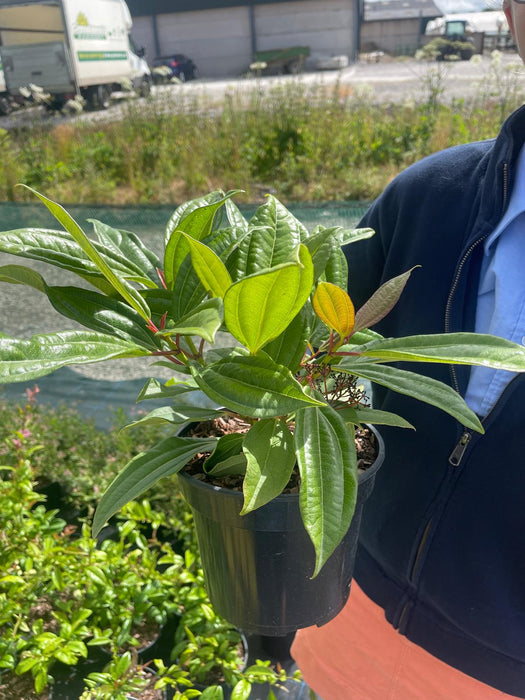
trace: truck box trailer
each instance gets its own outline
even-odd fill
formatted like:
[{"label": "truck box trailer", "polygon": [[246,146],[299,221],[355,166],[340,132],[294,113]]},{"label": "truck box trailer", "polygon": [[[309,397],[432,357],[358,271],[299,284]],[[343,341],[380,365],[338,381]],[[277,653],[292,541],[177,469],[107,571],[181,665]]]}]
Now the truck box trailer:
[{"label": "truck box trailer", "polygon": [[135,49],[129,33],[132,25],[131,15],[124,0],[0,0],[0,55],[7,93],[17,96],[21,90],[35,84],[51,95],[56,106],[62,106],[67,100],[81,95],[94,106],[107,107],[112,92],[132,87],[140,94],[149,94],[151,87],[151,72],[144,58],[144,51]]}]

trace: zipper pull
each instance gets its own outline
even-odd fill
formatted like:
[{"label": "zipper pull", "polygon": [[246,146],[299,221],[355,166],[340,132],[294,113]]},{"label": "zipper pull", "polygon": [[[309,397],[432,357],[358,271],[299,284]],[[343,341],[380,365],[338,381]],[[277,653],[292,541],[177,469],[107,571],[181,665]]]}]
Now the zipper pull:
[{"label": "zipper pull", "polygon": [[465,430],[462,435],[459,441],[450,455],[448,460],[451,465],[455,467],[459,466],[460,463],[464,455],[472,436],[472,431]]}]

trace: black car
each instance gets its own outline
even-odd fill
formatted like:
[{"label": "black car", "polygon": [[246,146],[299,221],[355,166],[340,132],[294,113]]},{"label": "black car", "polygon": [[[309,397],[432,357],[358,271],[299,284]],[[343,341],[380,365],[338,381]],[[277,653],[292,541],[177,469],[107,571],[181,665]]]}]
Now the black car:
[{"label": "black car", "polygon": [[183,54],[175,54],[167,56],[156,57],[153,62],[153,67],[166,66],[170,68],[172,72],[172,77],[176,77],[183,82],[189,80],[195,79],[197,76],[197,67],[189,57]]}]

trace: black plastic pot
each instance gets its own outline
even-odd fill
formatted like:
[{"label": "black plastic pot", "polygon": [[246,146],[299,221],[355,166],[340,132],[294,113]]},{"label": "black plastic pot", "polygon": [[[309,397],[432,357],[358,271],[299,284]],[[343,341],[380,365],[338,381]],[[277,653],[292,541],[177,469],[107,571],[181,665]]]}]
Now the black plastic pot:
[{"label": "black plastic pot", "polygon": [[180,471],[179,480],[182,492],[193,512],[208,594],[217,612],[245,633],[269,636],[284,636],[300,628],[327,623],[341,610],[348,598],[353,573],[362,509],[373,488],[376,474],[384,459],[384,444],[378,432],[373,429],[377,441],[378,455],[373,465],[360,475],[356,510],[350,529],[316,578],[311,579],[315,561],[314,548],[302,523],[297,494],[284,494],[251,513],[240,517],[243,493],[211,485]]}]

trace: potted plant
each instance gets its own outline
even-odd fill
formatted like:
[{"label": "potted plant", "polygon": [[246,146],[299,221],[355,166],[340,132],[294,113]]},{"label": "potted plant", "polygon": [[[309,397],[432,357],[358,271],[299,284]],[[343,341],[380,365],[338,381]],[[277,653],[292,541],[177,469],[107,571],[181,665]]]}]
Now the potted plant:
[{"label": "potted plant", "polygon": [[[370,230],[349,231],[336,226],[308,231],[277,199],[269,195],[248,223],[231,200],[234,193],[215,193],[179,206],[166,226],[164,260],[145,247],[136,235],[93,221],[93,240],[61,206],[34,192],[66,230],[26,229],[0,233],[0,251],[57,265],[79,275],[83,286],[49,286],[41,274],[21,265],[0,267],[0,280],[29,286],[46,295],[55,309],[89,329],[46,334],[27,339],[0,337],[0,382],[32,380],[66,365],[145,356],[172,368],[174,377],[163,385],[151,378],[138,399],[163,398],[168,403],[139,422],[170,424],[178,428],[195,423],[213,424],[212,435],[197,426],[189,434],[169,436],[131,460],[102,496],[93,523],[95,533],[121,507],[164,476],[181,472],[191,462],[203,463],[200,478],[184,473],[180,480],[203,532],[198,533],[210,597],[218,612],[245,631],[269,635],[329,620],[339,611],[347,598],[352,572],[352,544],[346,540],[359,497],[356,435],[367,423],[412,427],[401,417],[372,409],[362,394],[361,380],[368,380],[437,406],[471,429],[483,431],[478,419],[452,388],[430,378],[390,364],[405,361],[481,364],[514,371],[525,370],[525,348],[500,338],[467,333],[385,338],[369,329],[394,306],[411,274],[409,270],[381,286],[357,313],[346,291],[346,265],[342,247],[373,234]],[[184,400],[200,391],[218,407],[209,409]],[[282,532],[298,537],[295,544],[283,546]],[[208,477],[227,485],[233,480],[234,489],[204,482]],[[290,614],[289,607],[298,598],[302,604]],[[239,518],[248,534],[240,537]],[[211,550],[207,549],[206,536],[211,534]],[[259,552],[271,553],[258,562]],[[292,493],[282,493],[291,481]],[[262,595],[271,586],[271,596]]]}]

